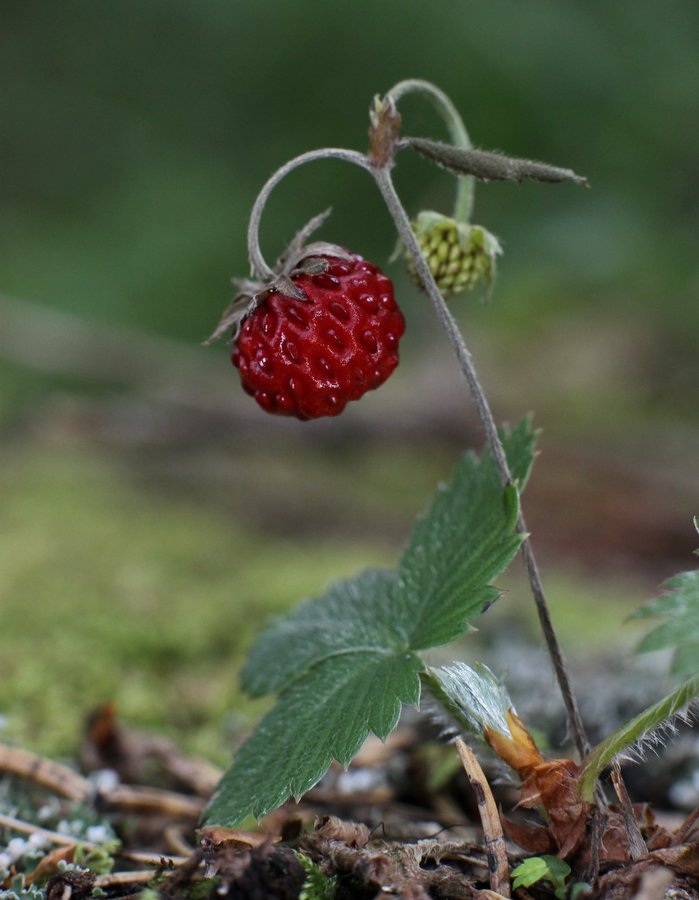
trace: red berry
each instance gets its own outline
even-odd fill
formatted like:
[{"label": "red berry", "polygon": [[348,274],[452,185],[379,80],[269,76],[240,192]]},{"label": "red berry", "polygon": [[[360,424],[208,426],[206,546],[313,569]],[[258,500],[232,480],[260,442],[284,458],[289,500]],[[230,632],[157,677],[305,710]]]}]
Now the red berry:
[{"label": "red berry", "polygon": [[398,345],[405,328],[404,318],[394,300],[392,283],[377,267],[355,255],[349,261],[325,255],[329,267],[321,274],[300,274],[292,276],[293,283],[305,293],[306,301],[298,300],[274,290],[269,292],[243,322],[232,353],[232,362],[240,371],[242,386],[267,412],[295,416],[302,420],[340,414],[348,402],[381,385],[398,365]]}]

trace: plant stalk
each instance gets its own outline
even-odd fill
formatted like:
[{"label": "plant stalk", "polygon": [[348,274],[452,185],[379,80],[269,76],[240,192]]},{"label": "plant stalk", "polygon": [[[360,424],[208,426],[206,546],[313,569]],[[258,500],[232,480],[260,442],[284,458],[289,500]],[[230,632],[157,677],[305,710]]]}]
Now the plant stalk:
[{"label": "plant stalk", "polygon": [[[371,172],[386,203],[400,237],[412,257],[418,273],[439,318],[447,333],[468,386],[486,435],[486,439],[496,463],[504,487],[511,484],[513,479],[487,398],[478,378],[472,358],[457,324],[446,304],[419,247],[406,212],[395,189],[389,167],[371,167]],[[539,619],[567,714],[569,729],[581,757],[585,756],[590,748],[575,696],[573,692],[566,662],[552,623],[539,571],[529,539],[524,515],[520,513],[516,530],[525,537],[521,550]]]},{"label": "plant stalk", "polygon": [[[460,114],[448,95],[429,82],[419,79],[407,79],[397,84],[385,95],[397,103],[400,98],[409,93],[422,93],[428,97],[446,124],[452,142],[455,146],[465,149],[472,149],[472,144],[467,129]],[[457,188],[453,216],[456,221],[468,224],[473,210],[475,189],[475,180],[473,176],[457,176]]]},{"label": "plant stalk", "polygon": [[264,185],[256,198],[249,221],[247,238],[249,259],[251,267],[251,276],[262,281],[273,281],[276,275],[265,260],[261,252],[259,244],[259,230],[261,218],[265,207],[271,193],[278,184],[293,170],[309,162],[324,159],[340,159],[354,164],[369,171],[373,170],[368,158],[360,152],[341,148],[324,148],[317,150],[309,151],[294,158],[278,169],[273,174]]}]

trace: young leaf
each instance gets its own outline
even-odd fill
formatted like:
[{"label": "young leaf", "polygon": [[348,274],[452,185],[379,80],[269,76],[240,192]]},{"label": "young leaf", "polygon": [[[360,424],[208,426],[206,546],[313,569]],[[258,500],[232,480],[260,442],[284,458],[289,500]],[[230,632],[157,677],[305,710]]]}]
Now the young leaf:
[{"label": "young leaf", "polygon": [[457,663],[452,666],[439,669],[430,669],[420,677],[434,697],[453,717],[460,726],[485,741],[506,764],[516,771],[522,780],[529,779],[535,768],[542,772],[541,766],[546,762],[538,749],[534,740],[516,713],[505,688],[485,665],[478,663],[472,668],[462,663]]},{"label": "young leaf", "polygon": [[338,880],[334,877],[328,877],[323,871],[321,866],[299,851],[293,851],[296,858],[303,867],[306,873],[306,878],[299,894],[298,900],[334,900]]},{"label": "young leaf", "polygon": [[593,800],[595,783],[603,769],[608,765],[624,750],[685,709],[690,702],[699,694],[699,674],[687,681],[670,694],[640,713],[592,749],[584,761],[584,766],[579,783],[579,788],[582,799],[589,802]]},{"label": "young leaf", "polygon": [[[353,579],[334,583],[320,599],[309,601],[262,633],[243,672],[243,686],[255,696],[279,691],[278,703],[264,718],[253,735],[239,751],[206,813],[207,822],[233,826],[249,815],[262,816],[292,796],[299,797],[321,778],[334,758],[346,766],[371,731],[383,740],[396,725],[401,703],[418,704],[423,665],[415,651],[454,639],[468,630],[470,620],[499,595],[489,584],[510,562],[523,538],[515,530],[518,514],[518,495],[513,485],[503,490],[494,461],[485,453],[480,460],[469,453],[462,458],[451,484],[441,489],[415,531],[396,572],[368,570]],[[513,474],[523,485],[533,461],[535,436],[527,420],[503,436]]]},{"label": "young leaf", "polygon": [[687,676],[699,672],[699,570],[678,574],[664,583],[666,593],[647,604],[632,615],[632,619],[647,618],[661,618],[666,620],[647,634],[638,645],[637,652],[647,652],[671,647],[675,648],[671,669],[675,674]]},{"label": "young leaf", "polygon": [[565,888],[565,880],[570,874],[571,868],[565,861],[555,856],[545,855],[526,859],[512,870],[513,886],[514,891],[520,887],[529,887],[542,880],[549,881],[556,891],[556,896],[566,896],[562,893],[559,895],[558,891]]},{"label": "young leaf", "polygon": [[435,696],[456,719],[463,726],[472,733],[482,737],[485,729],[498,732],[504,735],[511,735],[507,717],[508,710],[513,706],[506,690],[489,668],[483,664],[477,662],[473,668],[461,662],[453,665],[440,668],[429,668],[425,681]]}]

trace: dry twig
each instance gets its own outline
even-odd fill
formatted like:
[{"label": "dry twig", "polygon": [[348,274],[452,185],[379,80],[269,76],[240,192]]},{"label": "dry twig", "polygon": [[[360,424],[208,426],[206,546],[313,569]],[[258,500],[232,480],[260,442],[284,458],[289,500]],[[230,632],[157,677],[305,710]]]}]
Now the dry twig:
[{"label": "dry twig", "polygon": [[101,799],[108,808],[153,814],[160,814],[167,817],[185,817],[197,820],[205,804],[203,800],[199,798],[160,789],[138,786],[120,785],[101,795]]},{"label": "dry twig", "polygon": [[611,775],[613,786],[620,803],[621,810],[628,836],[629,850],[632,860],[636,860],[648,853],[648,848],[642,834],[625,784],[622,778],[619,766],[617,762],[612,768]]},{"label": "dry twig", "polygon": [[470,749],[461,739],[457,739],[455,744],[467,776],[475,794],[484,834],[488,862],[491,890],[506,898],[510,898],[510,873],[502,826],[495,802],[487,780],[476,758]]},{"label": "dry twig", "polygon": [[22,749],[0,745],[0,771],[31,780],[42,787],[68,799],[79,802],[86,802],[93,793],[93,786],[89,781],[67,767],[51,761],[38,755]]}]

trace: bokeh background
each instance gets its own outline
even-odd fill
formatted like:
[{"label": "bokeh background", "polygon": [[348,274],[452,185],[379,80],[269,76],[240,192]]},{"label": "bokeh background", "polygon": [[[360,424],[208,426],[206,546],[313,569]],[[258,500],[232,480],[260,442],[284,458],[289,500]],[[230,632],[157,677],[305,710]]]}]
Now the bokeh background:
[{"label": "bokeh background", "polygon": [[[334,420],[306,423],[269,418],[241,391],[224,346],[200,347],[232,295],[229,277],[247,275],[245,236],[248,212],[265,178],[288,158],[319,145],[365,148],[370,98],[406,76],[430,79],[448,93],[463,113],[475,144],[568,166],[587,176],[592,187],[483,184],[477,191],[475,220],[498,235],[506,248],[493,301],[452,301],[500,421],[534,411],[545,432],[526,507],[558,620],[573,659],[590,650],[627,653],[635,634],[621,620],[668,576],[692,565],[699,497],[698,453],[699,215],[699,7],[693,1],[577,3],[555,0],[338,1],[164,0],[3,0],[0,66],[0,436],[0,709],[5,738],[64,755],[78,744],[82,719],[95,704],[113,699],[126,720],[171,732],[187,747],[225,760],[228,741],[257,710],[238,694],[236,675],[243,651],[267,617],[365,565],[391,563],[438,479],[447,477],[459,452],[483,441],[447,343],[425,299],[390,258],[397,238],[367,175],[331,161],[294,173],[272,197],[262,224],[263,250],[273,259],[303,222],[330,204],[335,210],[321,237],[345,244],[387,269],[409,322],[399,369],[387,384]],[[396,182],[411,215],[425,207],[449,211],[454,183],[450,176],[405,153],[398,158]],[[423,98],[402,104],[406,132],[443,138],[443,125]],[[515,571],[501,612],[530,630],[527,593]]]}]

